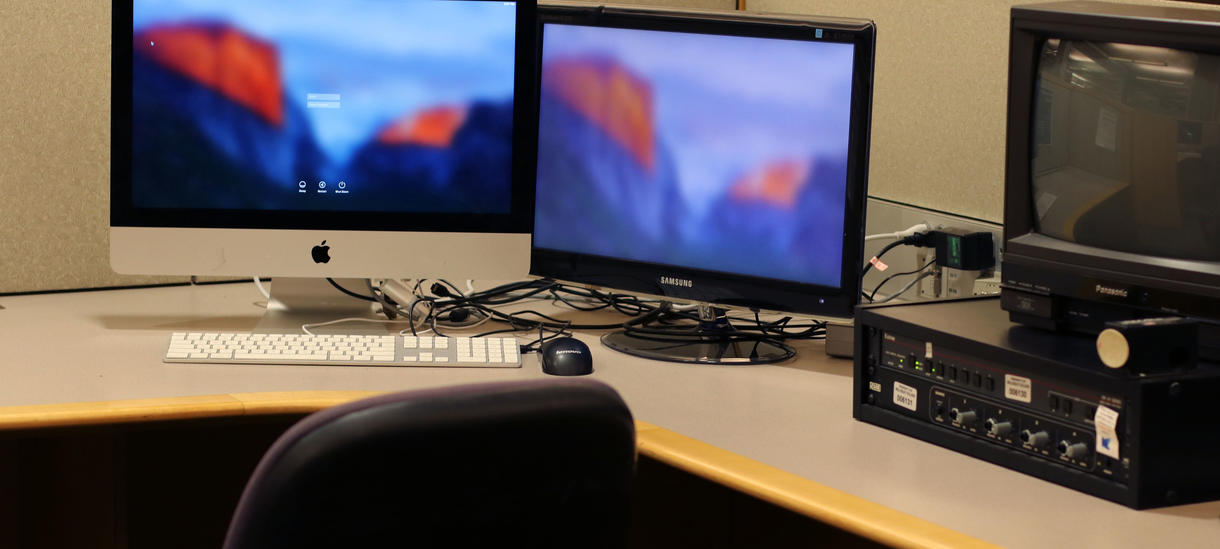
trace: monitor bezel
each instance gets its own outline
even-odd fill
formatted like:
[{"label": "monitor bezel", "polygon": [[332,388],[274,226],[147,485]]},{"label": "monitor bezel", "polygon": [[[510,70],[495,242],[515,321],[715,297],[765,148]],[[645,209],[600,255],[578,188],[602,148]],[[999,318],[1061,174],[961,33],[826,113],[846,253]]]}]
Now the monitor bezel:
[{"label": "monitor bezel", "polygon": [[1066,2],[1055,4],[1014,6],[1011,13],[1008,111],[1004,199],[1004,262],[1077,271],[1102,269],[1112,281],[1149,286],[1175,287],[1188,286],[1199,295],[1220,296],[1220,262],[1171,258],[1129,253],[1069,242],[1044,235],[1037,230],[1034,207],[1031,197],[1032,177],[1031,173],[1033,112],[1037,90],[1037,60],[1043,44],[1049,38],[1127,43],[1190,50],[1220,55],[1220,12],[1175,7],[1123,5],[1100,2]]},{"label": "monitor bezel", "polygon": [[[513,99],[513,153],[511,202],[507,213],[296,210],[245,210],[136,207],[132,200],[131,178],[132,168],[132,43],[134,31],[131,24],[133,0],[120,0],[112,4],[110,199],[110,226],[160,228],[365,231],[530,234],[533,223],[535,154],[536,142],[536,100],[532,98],[536,77],[532,67],[535,60],[537,0],[516,0],[515,77]],[[504,3],[504,0],[455,0],[460,1]]]},{"label": "monitor bezel", "polygon": [[[844,206],[844,228],[839,287],[835,287],[693,268],[533,247],[531,261],[531,275],[684,301],[695,301],[724,306],[848,318],[858,302],[867,184],[875,37],[875,26],[870,20],[785,16],[618,6],[544,5],[539,9],[538,50],[537,66],[541,67],[541,46],[547,24],[563,24],[848,43],[855,45],[848,164]],[[823,39],[815,38],[815,29],[823,29]]]}]

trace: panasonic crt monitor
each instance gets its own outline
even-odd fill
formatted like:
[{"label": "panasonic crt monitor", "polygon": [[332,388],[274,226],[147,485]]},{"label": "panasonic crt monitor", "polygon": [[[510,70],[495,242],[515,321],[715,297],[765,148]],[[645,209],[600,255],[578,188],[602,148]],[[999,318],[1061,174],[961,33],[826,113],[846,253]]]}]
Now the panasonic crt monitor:
[{"label": "panasonic crt monitor", "polygon": [[1012,8],[1002,301],[1014,321],[1047,328],[1096,333],[1109,321],[1181,315],[1199,320],[1200,356],[1220,360],[1220,12],[1175,7],[1122,5],[1092,2],[1070,2]]},{"label": "panasonic crt monitor", "polygon": [[[866,186],[875,27],[869,21],[797,19],[739,14],[564,5],[541,7],[537,190],[532,268],[533,275],[717,307],[847,317],[857,302]],[[620,332],[602,338],[612,348],[659,359],[685,360],[769,362],[792,356],[790,348],[765,345],[743,349],[744,356],[722,356],[715,329],[686,338],[643,338]],[[701,355],[705,342],[716,350]]]},{"label": "panasonic crt monitor", "polygon": [[533,202],[534,122],[532,92],[536,21],[535,1],[405,0],[395,1],[245,0],[134,0],[113,3],[111,195],[111,265],[119,273],[191,275],[261,275],[274,277],[273,294],[295,277],[439,277],[508,279],[527,275]]}]

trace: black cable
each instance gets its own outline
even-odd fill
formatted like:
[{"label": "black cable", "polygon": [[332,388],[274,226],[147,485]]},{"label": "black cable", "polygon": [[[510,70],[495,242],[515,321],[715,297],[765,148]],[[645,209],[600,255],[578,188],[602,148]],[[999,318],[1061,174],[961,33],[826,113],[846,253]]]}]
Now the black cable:
[{"label": "black cable", "polygon": [[863,290],[863,280],[866,273],[873,267],[873,261],[879,259],[886,253],[894,248],[903,245],[914,245],[924,247],[928,247],[929,243],[928,239],[929,235],[926,233],[917,233],[889,243],[885,246],[866,263],[860,273],[859,279],[860,283],[860,296],[867,298],[871,301],[871,297],[867,296]]},{"label": "black cable", "polygon": [[[507,327],[478,333],[474,337],[533,330],[538,330],[538,338],[521,348],[526,351],[533,350],[546,341],[569,333],[573,330],[606,330],[621,329],[643,336],[665,336],[698,334],[699,318],[694,312],[675,309],[667,302],[567,285],[546,279],[507,283],[490,289],[462,295],[459,289],[446,281],[437,281],[429,287],[434,296],[417,298],[407,309],[398,308],[407,318],[416,319],[417,307],[427,307],[427,318],[422,320],[438,335],[443,335],[437,328],[463,327],[442,325],[445,318],[459,311],[484,316]],[[737,330],[727,341],[750,341],[809,338],[822,337],[825,324],[817,321],[795,324],[787,317],[771,322],[763,322],[755,312],[755,319],[727,317]],[[631,318],[620,322],[595,324],[579,324],[529,309],[508,313],[499,311],[494,307],[540,296],[577,311],[592,311],[612,309]],[[721,335],[709,334],[709,341],[726,341]],[[414,294],[418,295],[425,279],[416,281]],[[416,323],[412,322],[410,329],[415,334]]]},{"label": "black cable", "polygon": [[873,302],[879,304],[888,302],[903,294],[910,289],[916,284],[923,279],[933,275],[935,273],[929,272],[924,272],[911,281],[905,286],[896,292],[880,300]]},{"label": "black cable", "polygon": [[341,286],[332,278],[325,278],[334,288],[347,295],[359,299],[372,302],[379,302],[376,298],[355,293]]},{"label": "black cable", "polygon": [[868,294],[867,298],[870,302],[874,301],[876,295],[880,289],[880,288],[893,279],[897,277],[915,274],[922,272],[935,263],[935,259],[929,261],[921,267],[915,270],[893,274],[883,280]]}]

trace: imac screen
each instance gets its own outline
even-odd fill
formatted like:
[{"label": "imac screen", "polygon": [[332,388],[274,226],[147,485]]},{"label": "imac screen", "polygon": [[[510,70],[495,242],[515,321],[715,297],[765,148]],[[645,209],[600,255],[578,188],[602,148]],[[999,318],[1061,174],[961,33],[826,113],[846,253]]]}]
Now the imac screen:
[{"label": "imac screen", "polygon": [[534,246],[560,251],[834,287],[841,286],[854,46],[844,43],[556,24],[546,24],[543,39]]},{"label": "imac screen", "polygon": [[133,5],[131,203],[139,208],[287,211],[363,211],[501,214],[510,210],[516,3],[427,0],[395,1],[359,0],[340,2],[313,0],[244,1],[136,0]]},{"label": "imac screen", "polygon": [[1059,39],[1045,41],[1039,59],[1032,127],[1032,197],[1039,232],[1047,236],[1108,250],[1194,260],[1220,260],[1220,134],[1216,99],[1220,94],[1220,55],[1144,45]]}]

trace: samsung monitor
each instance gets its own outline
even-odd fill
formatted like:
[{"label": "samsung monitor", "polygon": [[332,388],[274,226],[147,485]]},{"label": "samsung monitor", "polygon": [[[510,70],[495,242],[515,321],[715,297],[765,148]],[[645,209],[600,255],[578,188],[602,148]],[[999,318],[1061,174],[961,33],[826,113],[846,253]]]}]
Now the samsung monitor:
[{"label": "samsung monitor", "polygon": [[357,0],[338,2],[322,0],[128,0],[113,3],[111,190],[111,266],[119,273],[185,275],[266,275],[274,277],[273,295],[297,278],[441,277],[509,279],[527,275],[533,210],[534,114],[533,88],[536,9],[535,0]]},{"label": "samsung monitor", "polygon": [[1011,28],[1002,301],[1012,320],[1046,328],[1096,333],[1109,321],[1162,316],[1185,316],[1200,320],[1200,354],[1220,360],[1220,12],[1176,7],[1120,5],[1094,1],[1013,7]]},{"label": "samsung monitor", "polygon": [[[593,6],[546,6],[541,11],[537,190],[532,268],[533,275],[718,307],[848,317],[857,303],[867,172],[875,26],[868,21]],[[709,329],[686,338],[644,337],[623,331],[607,334],[602,341],[612,348],[658,359],[768,362],[792,356],[786,345],[747,345],[739,349],[719,344],[721,324],[707,317]]]}]

